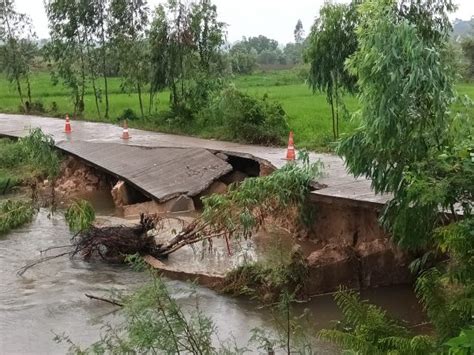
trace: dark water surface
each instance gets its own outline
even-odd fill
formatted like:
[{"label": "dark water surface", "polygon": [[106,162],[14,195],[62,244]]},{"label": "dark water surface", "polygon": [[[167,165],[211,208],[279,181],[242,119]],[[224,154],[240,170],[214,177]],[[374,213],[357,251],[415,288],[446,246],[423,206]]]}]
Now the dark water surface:
[{"label": "dark water surface", "polygon": [[[88,345],[99,339],[101,327],[105,321],[116,325],[123,319],[116,307],[86,298],[85,293],[108,297],[110,289],[125,292],[130,292],[150,280],[146,273],[137,273],[124,266],[111,266],[99,262],[89,263],[64,257],[36,266],[19,278],[16,273],[21,267],[39,257],[39,250],[67,244],[71,236],[60,213],[50,217],[47,210],[42,210],[32,223],[0,238],[0,354],[61,354],[67,352],[67,346],[53,342],[54,334],[68,334],[77,344]],[[219,339],[225,339],[232,334],[240,344],[246,344],[250,336],[250,330],[255,327],[273,328],[273,318],[270,311],[249,300],[226,297],[205,288],[197,287],[195,295],[190,294],[191,287],[184,282],[168,280],[167,284],[172,295],[186,308],[193,307],[198,302],[202,311],[213,319],[219,331]],[[421,321],[422,315],[410,288],[397,287],[366,291],[365,296],[402,318],[411,322]],[[305,305],[297,305],[301,310],[307,306],[310,310],[311,323],[316,330],[327,326],[340,315],[330,296],[322,296]],[[334,347],[315,340],[315,350],[317,354],[334,353]]]}]

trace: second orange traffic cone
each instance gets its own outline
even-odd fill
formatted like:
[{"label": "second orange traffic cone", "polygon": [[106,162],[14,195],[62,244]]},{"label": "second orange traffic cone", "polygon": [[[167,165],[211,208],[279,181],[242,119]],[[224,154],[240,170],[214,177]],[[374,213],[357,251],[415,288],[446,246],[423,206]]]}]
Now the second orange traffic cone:
[{"label": "second orange traffic cone", "polygon": [[290,161],[294,161],[296,159],[296,155],[294,143],[294,136],[293,131],[290,131],[288,143],[287,154],[285,159]]},{"label": "second orange traffic cone", "polygon": [[65,133],[70,134],[68,133],[72,133],[72,130],[69,116],[70,115],[66,114],[65,131]]},{"label": "second orange traffic cone", "polygon": [[127,140],[131,138],[129,134],[128,124],[127,120],[124,120],[123,128],[123,132],[121,138],[122,139]]}]

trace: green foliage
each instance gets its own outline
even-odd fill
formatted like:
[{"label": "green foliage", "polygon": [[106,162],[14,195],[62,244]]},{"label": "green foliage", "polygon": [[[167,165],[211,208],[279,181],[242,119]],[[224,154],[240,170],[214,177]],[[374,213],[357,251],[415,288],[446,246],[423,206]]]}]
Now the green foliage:
[{"label": "green foliage", "polygon": [[461,45],[462,51],[467,63],[467,66],[465,76],[466,79],[474,79],[474,36],[469,36],[471,37],[467,37],[462,40]]},{"label": "green foliage", "polygon": [[48,177],[54,178],[59,174],[60,164],[60,159],[58,154],[55,149],[55,143],[52,137],[43,133],[39,127],[30,131],[30,134],[20,139],[18,144],[20,145],[25,160],[30,164],[34,166],[40,171]]},{"label": "green foliage", "polygon": [[[474,169],[470,152],[474,151],[474,145],[469,131],[469,127],[465,127],[466,138],[459,137],[454,146],[447,146],[432,157],[428,157],[422,161],[412,164],[410,171],[404,172],[402,177],[403,189],[398,190],[394,199],[388,203],[383,215],[384,225],[399,241],[403,245],[407,247],[416,247],[432,243],[433,230],[439,225],[444,223],[451,218],[446,213],[454,213],[455,209],[462,210],[467,218],[471,213],[471,203],[474,197]],[[440,209],[446,212],[440,214]]]},{"label": "green foliage", "polygon": [[470,328],[461,330],[461,333],[456,337],[450,339],[444,344],[448,351],[448,355],[471,355],[474,351],[474,325]]},{"label": "green foliage", "polygon": [[75,200],[72,204],[67,210],[65,214],[65,218],[68,224],[71,231],[76,233],[85,231],[90,228],[95,219],[95,211],[91,204],[87,201],[83,200]]},{"label": "green foliage", "polygon": [[128,120],[129,121],[135,121],[139,119],[140,117],[136,114],[134,110],[130,108],[128,108],[124,110],[117,118],[118,121]]},{"label": "green foliage", "polygon": [[402,325],[388,316],[385,311],[376,306],[372,305],[360,300],[358,296],[354,291],[340,290],[335,297],[338,306],[342,311],[344,318],[338,329],[328,330],[324,330],[320,332],[320,336],[336,343],[346,349],[350,349],[362,354],[398,354],[402,355],[428,354],[433,352],[435,348],[435,343],[430,337],[421,335],[414,336]]},{"label": "green foliage", "polygon": [[225,24],[217,20],[217,8],[211,1],[187,2],[170,0],[164,5],[158,5],[152,25],[150,41],[153,60],[152,65],[152,74],[151,97],[166,86],[170,87],[171,95],[171,107],[176,116],[187,119],[192,118],[199,110],[207,104],[211,94],[224,70],[221,48],[225,41],[224,34]]},{"label": "green foliage", "polygon": [[287,122],[287,116],[281,105],[266,98],[258,99],[239,91],[233,87],[229,87],[220,92],[216,93],[215,97],[209,108],[203,110],[200,114],[202,125],[213,125],[222,127],[226,132],[230,139],[244,141],[257,144],[282,144],[289,130]]},{"label": "green foliage", "polygon": [[5,202],[0,202],[0,234],[4,234],[15,228],[19,227],[24,224],[30,222],[33,218],[35,214],[35,210],[32,206],[31,202],[6,200]]},{"label": "green foliage", "polygon": [[223,344],[217,349],[213,344],[212,339],[216,329],[211,319],[203,314],[198,307],[185,314],[181,306],[170,295],[165,284],[158,276],[154,275],[153,281],[137,290],[130,296],[125,299],[124,314],[126,319],[122,325],[114,328],[107,325],[101,339],[86,349],[82,349],[65,336],[58,336],[54,339],[59,342],[67,342],[70,346],[69,352],[76,354],[100,354],[109,353],[113,354],[136,353],[143,354],[147,353],[158,354],[241,354],[243,350],[236,347],[230,348]]},{"label": "green foliage", "polygon": [[45,135],[39,130],[32,130],[29,135],[16,141],[17,142],[7,139],[0,139],[0,194],[4,194],[16,186],[22,183],[30,182],[40,178],[55,177],[59,172],[60,159],[54,147],[54,142],[51,137]]},{"label": "green foliage", "polygon": [[255,70],[256,66],[256,56],[250,53],[244,51],[238,50],[232,50],[230,53],[230,60],[233,74],[251,74]]},{"label": "green foliage", "polygon": [[360,309],[366,309],[366,315],[370,306],[363,307],[353,298],[338,300],[347,318],[364,331],[362,341],[356,326],[349,334],[343,331],[330,331],[326,334],[346,346],[364,353],[379,353],[386,351],[403,354],[441,352],[440,344],[473,325],[474,293],[474,226],[472,208],[474,199],[473,122],[461,114],[455,115],[449,111],[454,99],[452,62],[448,60],[447,43],[450,26],[446,11],[453,9],[451,1],[443,0],[420,2],[401,1],[398,8],[394,2],[381,0],[370,0],[360,6],[361,23],[358,29],[359,48],[349,62],[349,69],[357,75],[360,89],[361,110],[358,114],[363,124],[356,132],[342,141],[339,149],[352,173],[369,177],[376,192],[391,192],[395,197],[386,205],[381,221],[402,247],[432,249],[430,253],[442,261],[433,265],[425,265],[426,257],[416,263],[418,267],[429,267],[419,273],[416,283],[416,292],[437,332],[431,340],[393,331],[397,338],[380,338],[379,329],[370,327],[378,316],[378,325],[386,328],[390,323],[378,308],[374,317],[360,317]]},{"label": "green foliage", "polygon": [[350,4],[334,4],[330,2],[325,3],[320,10],[320,17],[316,19],[311,31],[309,38],[309,44],[305,54],[305,59],[311,66],[308,79],[309,86],[315,91],[321,91],[326,93],[328,102],[331,106],[333,125],[333,133],[334,139],[339,138],[339,112],[342,106],[342,94],[345,90],[350,93],[354,92],[356,88],[356,78],[354,73],[349,73],[345,67],[345,61],[357,50],[357,40],[355,29],[357,24],[356,7],[357,2],[355,0]]},{"label": "green foliage", "polygon": [[[0,6],[0,68],[6,75],[9,82],[14,84],[19,96],[22,108],[26,110],[28,109],[27,103],[31,103],[31,88],[29,79],[35,55],[37,54],[37,48],[34,42],[35,37],[31,26],[31,19],[24,14],[18,13],[15,9],[14,1],[10,0],[4,0]],[[26,95],[23,81],[26,81]],[[25,95],[27,100],[25,103]]]},{"label": "green foliage", "polygon": [[[404,172],[411,169],[412,164],[427,158],[433,149],[439,149],[445,144],[447,129],[450,122],[449,108],[454,99],[453,85],[454,77],[445,62],[445,49],[448,33],[444,28],[427,31],[425,26],[417,26],[408,19],[401,16],[391,1],[374,0],[364,2],[359,8],[360,24],[357,31],[359,47],[349,62],[349,68],[352,74],[357,76],[360,95],[361,110],[356,114],[362,123],[361,127],[341,142],[338,152],[345,157],[348,168],[356,176],[366,176],[372,179],[372,185],[377,193],[391,192],[396,193],[407,185],[403,182]],[[434,21],[438,13],[434,12],[428,17]],[[413,2],[413,9],[408,13],[416,13],[416,6]],[[444,4],[444,0],[434,1]]]},{"label": "green foliage", "polygon": [[250,342],[257,345],[259,350],[269,353],[273,352],[280,353],[279,350],[288,354],[294,353],[303,355],[308,354],[314,354],[310,339],[313,337],[312,328],[307,318],[307,308],[301,315],[295,316],[291,306],[296,300],[295,294],[290,293],[288,290],[284,290],[280,295],[276,304],[272,309],[272,315],[274,319],[275,328],[276,332],[270,332],[260,328],[256,328],[252,329],[252,335]]},{"label": "green foliage", "polygon": [[261,226],[267,216],[279,217],[287,215],[289,207],[296,207],[299,213],[304,206],[310,189],[310,183],[322,173],[321,168],[322,164],[319,162],[314,164],[299,165],[290,163],[270,175],[263,177],[248,178],[239,184],[230,185],[228,193],[224,195],[216,194],[203,198],[204,209],[202,215],[203,220],[211,224],[215,229],[229,231],[235,236],[247,238],[251,236],[253,231]]},{"label": "green foliage", "polygon": [[268,303],[277,300],[283,292],[287,292],[290,290],[300,295],[304,294],[304,287],[308,280],[308,270],[304,258],[300,253],[296,251],[291,256],[289,260],[282,260],[270,262],[266,261],[257,262],[243,265],[228,273],[220,286],[220,290],[225,293],[229,293],[235,296],[240,295],[245,295],[255,297],[264,302]]},{"label": "green foliage", "polygon": [[146,1],[142,0],[133,1],[121,0],[111,0],[109,12],[110,22],[110,42],[115,48],[117,56],[120,62],[120,72],[122,79],[122,85],[123,89],[129,92],[134,89],[138,94],[138,98],[141,115],[144,117],[144,106],[142,96],[142,91],[149,79],[149,49],[146,42],[146,29],[149,24],[148,7]]}]

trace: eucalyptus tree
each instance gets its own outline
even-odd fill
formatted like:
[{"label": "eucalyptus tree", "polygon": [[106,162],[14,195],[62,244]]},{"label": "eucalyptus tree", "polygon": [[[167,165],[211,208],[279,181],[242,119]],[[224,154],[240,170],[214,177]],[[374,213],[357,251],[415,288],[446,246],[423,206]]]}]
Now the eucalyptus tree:
[{"label": "eucalyptus tree", "polygon": [[[448,13],[455,9],[451,0],[365,0],[359,9],[360,21],[357,31],[359,47],[348,63],[349,71],[358,78],[360,109],[355,115],[361,120],[361,127],[341,141],[338,151],[344,158],[349,171],[355,175],[369,177],[376,193],[392,193],[393,197],[385,207],[381,219],[383,224],[403,249],[430,250],[412,264],[412,271],[416,272],[415,290],[435,330],[433,335],[421,337],[387,319],[383,311],[360,303],[352,296],[344,293],[337,297],[349,322],[350,333],[335,331],[325,332],[331,339],[362,353],[469,353],[473,343],[459,338],[446,342],[451,337],[472,331],[473,321],[474,277],[473,239],[474,221],[474,167],[472,156],[474,149],[474,125],[471,118],[452,113],[456,95],[454,88],[456,77],[453,70],[449,42],[451,30]],[[457,350],[448,351],[449,345]]]},{"label": "eucalyptus tree", "polygon": [[148,44],[146,40],[146,33],[149,23],[149,10],[145,0],[111,0],[109,14],[109,32],[111,45],[115,47],[120,61],[120,72],[123,79],[122,88],[129,91],[135,90],[138,94],[140,109],[142,117],[144,117],[144,107],[142,97],[143,87],[149,82],[149,51]]},{"label": "eucalyptus tree", "polygon": [[151,65],[151,80],[152,90],[161,89],[166,85],[171,89],[171,106],[178,115],[184,114],[188,116],[194,112],[208,100],[209,93],[218,81],[223,72],[222,55],[222,47],[225,41],[225,24],[217,20],[217,8],[208,0],[203,0],[192,2],[186,2],[179,0],[170,0],[165,4],[159,6],[155,12],[155,17],[150,30],[150,49],[152,58]]},{"label": "eucalyptus tree", "polygon": [[353,54],[357,47],[357,41],[355,30],[357,23],[356,6],[357,8],[357,0],[355,0],[350,4],[340,4],[328,2],[323,5],[320,10],[320,14],[313,25],[309,37],[308,47],[305,54],[305,59],[310,65],[308,84],[314,91],[321,91],[326,93],[327,99],[331,107],[333,136],[336,140],[339,136],[339,113],[342,102],[342,92],[354,93],[356,89],[356,80],[355,76],[348,72],[345,67],[345,62],[349,56]]},{"label": "eucalyptus tree", "polygon": [[[454,90],[453,85],[455,78],[447,60],[448,37],[451,28],[445,11],[453,8],[451,0],[413,1],[411,7],[403,2],[399,8],[394,0],[371,0],[365,4],[360,14],[361,23],[357,31],[359,46],[357,50],[348,62],[348,68],[351,74],[359,80],[361,110],[357,113],[362,123],[361,127],[342,141],[338,152],[345,157],[350,171],[356,175],[363,175],[372,179],[372,184],[377,193],[396,192],[403,188],[404,174],[415,163],[427,158],[432,151],[442,149],[447,138],[446,132],[451,122],[450,106],[454,99]],[[421,5],[429,3],[433,6],[427,8]]]},{"label": "eucalyptus tree", "polygon": [[101,73],[103,78],[104,84],[105,110],[105,118],[109,118],[109,105],[108,82],[108,77],[107,79],[108,71],[107,59],[108,55],[108,30],[107,26],[108,20],[108,13],[110,4],[110,0],[93,0],[92,3],[94,10],[95,15],[95,19],[94,23],[96,39],[99,46],[101,67]]},{"label": "eucalyptus tree", "polygon": [[474,79],[474,36],[471,36],[464,38],[461,43],[461,45],[462,51],[467,63],[466,73],[466,77],[469,79]]},{"label": "eucalyptus tree", "polygon": [[297,23],[294,30],[294,35],[295,43],[298,44],[302,44],[304,41],[304,36],[305,34],[302,21],[300,20],[302,19],[298,19]]},{"label": "eucalyptus tree", "polygon": [[168,73],[170,63],[169,59],[168,50],[170,45],[169,40],[169,27],[164,6],[160,5],[155,9],[150,29],[148,36],[149,40],[150,54],[150,77],[149,100],[149,115],[151,113],[155,96],[158,92],[166,88],[169,84]]},{"label": "eucalyptus tree", "polygon": [[84,26],[84,19],[83,2],[75,0],[46,0],[45,5],[48,20],[51,40],[47,46],[46,55],[47,59],[53,64],[52,77],[54,84],[62,79],[64,85],[70,89],[74,104],[74,114],[84,112],[84,98],[86,89],[87,61],[86,44],[89,29]]},{"label": "eucalyptus tree", "polygon": [[191,4],[191,13],[190,30],[192,31],[194,46],[195,44],[199,57],[199,67],[207,76],[216,73],[216,65],[221,61],[221,48],[225,42],[225,30],[226,24],[218,20],[217,7],[209,0],[202,0]]},{"label": "eucalyptus tree", "polygon": [[22,85],[22,81],[26,80],[27,91],[26,95],[28,103],[32,103],[30,79],[31,69],[37,49],[34,43],[35,35],[33,31],[30,18],[24,14],[20,13],[15,10],[14,1],[10,0],[0,0],[0,62],[2,67],[2,71],[4,71],[9,82],[15,84],[21,104],[25,110],[28,110],[28,105],[25,101],[25,94]]}]

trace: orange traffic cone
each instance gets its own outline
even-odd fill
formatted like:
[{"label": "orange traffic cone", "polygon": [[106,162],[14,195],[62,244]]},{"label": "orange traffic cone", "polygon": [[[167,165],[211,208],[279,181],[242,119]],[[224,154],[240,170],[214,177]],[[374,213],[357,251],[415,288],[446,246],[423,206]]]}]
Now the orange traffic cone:
[{"label": "orange traffic cone", "polygon": [[294,161],[296,158],[295,148],[294,143],[294,136],[293,131],[290,131],[289,136],[287,152],[286,158],[285,159],[290,161]]},{"label": "orange traffic cone", "polygon": [[128,124],[127,120],[124,120],[123,128],[123,132],[121,138],[122,139],[127,140],[131,138],[129,134],[128,125]]},{"label": "orange traffic cone", "polygon": [[65,131],[65,133],[70,134],[68,133],[72,133],[72,130],[69,116],[70,115],[66,114]]}]

